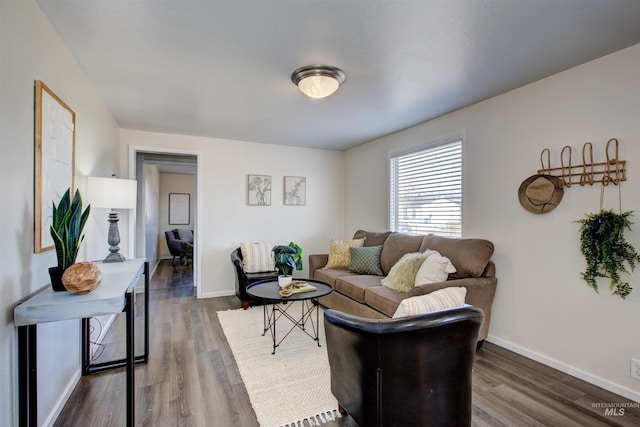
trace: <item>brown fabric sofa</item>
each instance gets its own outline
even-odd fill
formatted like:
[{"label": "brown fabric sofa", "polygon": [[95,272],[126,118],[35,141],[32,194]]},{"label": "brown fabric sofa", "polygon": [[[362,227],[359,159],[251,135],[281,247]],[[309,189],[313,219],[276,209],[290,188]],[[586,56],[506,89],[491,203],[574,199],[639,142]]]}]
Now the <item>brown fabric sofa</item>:
[{"label": "brown fabric sofa", "polygon": [[392,317],[401,301],[406,298],[426,294],[447,287],[464,287],[467,291],[465,302],[482,309],[485,317],[478,340],[484,340],[488,332],[491,315],[491,307],[497,283],[495,275],[495,265],[490,259],[494,250],[493,242],[482,239],[455,239],[436,236],[432,234],[424,236],[415,236],[394,232],[369,232],[359,229],[352,238],[357,239],[365,238],[364,246],[383,246],[380,258],[380,265],[383,273],[387,275],[393,266],[404,254],[412,252],[423,252],[428,249],[438,251],[443,256],[448,258],[458,271],[449,275],[448,280],[443,282],[419,285],[407,293],[399,292],[381,285],[382,276],[356,274],[344,269],[325,269],[329,254],[314,254],[309,256],[309,274],[310,278],[331,284],[335,288],[332,293],[320,299],[320,303],[325,307],[342,311],[358,316],[379,319]]}]

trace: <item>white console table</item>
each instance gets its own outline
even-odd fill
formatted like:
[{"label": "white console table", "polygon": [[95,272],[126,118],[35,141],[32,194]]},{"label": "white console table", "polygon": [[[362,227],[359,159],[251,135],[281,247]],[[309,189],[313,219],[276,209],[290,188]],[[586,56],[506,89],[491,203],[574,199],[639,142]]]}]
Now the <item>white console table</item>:
[{"label": "white console table", "polygon": [[[134,371],[135,363],[146,363],[148,358],[148,341],[149,267],[146,259],[133,259],[117,263],[97,263],[102,273],[102,281],[98,288],[87,294],[77,295],[67,292],[54,292],[50,287],[35,295],[14,308],[14,323],[18,327],[19,389],[19,426],[37,426],[37,324],[72,319],[82,319],[82,375],[86,374],[126,366],[127,426],[133,426],[135,421],[135,394]],[[90,365],[88,323],[90,317],[119,313],[126,312],[126,358],[97,365]],[[135,287],[143,273],[145,276],[144,355],[136,357],[134,347],[134,325]]]}]

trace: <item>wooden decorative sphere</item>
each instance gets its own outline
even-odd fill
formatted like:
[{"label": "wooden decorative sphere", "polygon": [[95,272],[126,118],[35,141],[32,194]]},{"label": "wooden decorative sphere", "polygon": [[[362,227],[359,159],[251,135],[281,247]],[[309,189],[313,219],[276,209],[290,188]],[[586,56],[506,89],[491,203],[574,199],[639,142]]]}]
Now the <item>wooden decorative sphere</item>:
[{"label": "wooden decorative sphere", "polygon": [[97,265],[89,262],[79,262],[68,267],[65,271],[62,277],[62,282],[67,290],[75,294],[84,294],[90,292],[98,287],[101,281],[102,275]]}]

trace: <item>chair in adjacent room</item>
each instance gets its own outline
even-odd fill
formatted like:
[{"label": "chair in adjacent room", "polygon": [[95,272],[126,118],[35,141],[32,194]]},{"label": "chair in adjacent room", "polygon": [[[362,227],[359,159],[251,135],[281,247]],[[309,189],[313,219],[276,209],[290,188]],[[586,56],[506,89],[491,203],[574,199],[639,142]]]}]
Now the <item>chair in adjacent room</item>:
[{"label": "chair in adjacent room", "polygon": [[182,263],[186,265],[189,259],[192,259],[193,255],[193,245],[194,239],[192,230],[182,229],[174,229],[172,230],[165,231],[166,242],[170,253],[173,257],[172,261],[172,265],[174,265],[176,257],[179,257]]},{"label": "chair in adjacent room", "polygon": [[484,318],[482,310],[476,307],[467,306],[458,308],[395,319],[368,319],[333,310],[327,310],[324,315],[324,322],[331,376],[331,391],[340,404],[340,412],[348,413],[359,426],[471,426],[472,371],[478,334]]}]

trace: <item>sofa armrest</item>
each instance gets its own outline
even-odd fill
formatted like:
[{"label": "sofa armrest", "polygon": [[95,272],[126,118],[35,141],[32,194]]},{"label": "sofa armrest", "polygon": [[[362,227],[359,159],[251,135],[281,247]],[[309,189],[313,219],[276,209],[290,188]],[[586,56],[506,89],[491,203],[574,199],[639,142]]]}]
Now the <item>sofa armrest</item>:
[{"label": "sofa armrest", "polygon": [[315,270],[322,268],[327,264],[329,255],[327,254],[313,254],[309,256],[309,273],[310,279],[314,279]]},{"label": "sofa armrest", "polygon": [[491,315],[491,309],[497,284],[497,278],[493,277],[487,278],[483,276],[478,278],[469,278],[448,280],[443,282],[419,285],[413,288],[409,294],[410,297],[427,294],[437,290],[449,287],[464,287],[467,291],[465,302],[480,308],[484,311],[485,316],[485,320],[480,332],[479,340],[483,340],[487,336]]}]

